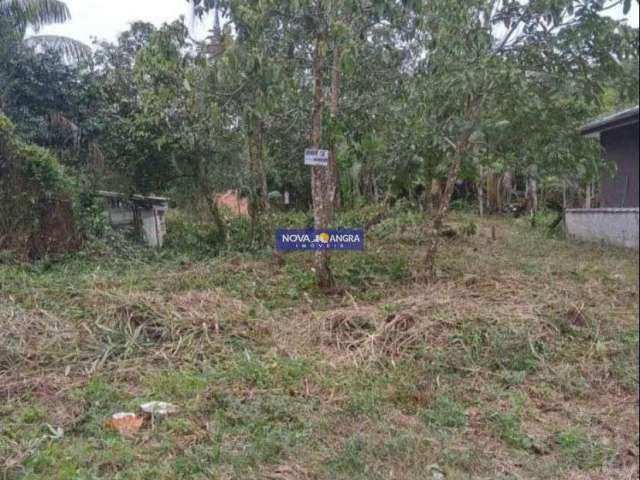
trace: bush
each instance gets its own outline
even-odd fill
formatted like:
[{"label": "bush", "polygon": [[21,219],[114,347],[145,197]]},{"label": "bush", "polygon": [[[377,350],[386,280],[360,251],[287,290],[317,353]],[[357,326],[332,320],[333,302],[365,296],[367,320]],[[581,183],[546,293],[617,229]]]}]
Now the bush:
[{"label": "bush", "polygon": [[98,198],[91,192],[79,192],[75,198],[74,209],[78,225],[78,229],[84,239],[92,239],[103,238],[111,228],[103,207]]},{"label": "bush", "polygon": [[166,216],[166,222],[167,234],[165,238],[165,248],[192,254],[211,255],[217,255],[221,250],[224,240],[216,228],[213,222],[208,222],[189,216],[178,210],[170,210]]},{"label": "bush", "polygon": [[195,214],[188,214],[180,210],[170,210],[166,218],[167,234],[165,241],[166,249],[204,256],[218,255],[224,251],[231,252],[252,252],[273,248],[276,228],[312,228],[313,220],[307,213],[298,211],[274,211],[264,215],[260,218],[256,225],[252,225],[249,218],[231,214],[225,215],[225,237],[218,231],[213,221],[206,219],[205,215]]},{"label": "bush", "polygon": [[73,183],[55,157],[47,149],[22,143],[15,135],[15,130],[11,122],[4,116],[0,114],[0,250],[11,250],[20,258],[35,259],[54,254],[65,253],[79,248],[81,241],[77,230],[73,200]]},{"label": "bush", "polygon": [[17,155],[19,162],[20,174],[35,187],[32,192],[37,196],[43,195],[50,196],[67,193],[71,191],[72,184],[69,178],[65,174],[62,167],[55,157],[47,150],[38,146],[25,144],[18,144]]}]

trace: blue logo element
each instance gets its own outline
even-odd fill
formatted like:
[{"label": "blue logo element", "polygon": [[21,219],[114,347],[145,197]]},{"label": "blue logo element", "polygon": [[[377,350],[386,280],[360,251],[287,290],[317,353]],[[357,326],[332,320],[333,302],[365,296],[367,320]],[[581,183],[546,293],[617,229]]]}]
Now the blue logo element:
[{"label": "blue logo element", "polygon": [[341,229],[333,230],[311,229],[278,229],[276,232],[276,249],[279,251],[302,250],[353,250],[362,251],[364,248],[364,229]]}]

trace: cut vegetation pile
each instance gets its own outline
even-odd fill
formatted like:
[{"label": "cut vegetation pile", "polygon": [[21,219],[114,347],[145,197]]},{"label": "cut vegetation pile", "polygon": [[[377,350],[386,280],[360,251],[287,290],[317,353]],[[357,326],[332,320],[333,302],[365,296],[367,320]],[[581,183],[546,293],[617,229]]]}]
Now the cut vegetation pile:
[{"label": "cut vegetation pile", "polygon": [[345,351],[363,359],[377,358],[383,356],[397,357],[425,347],[425,335],[416,324],[416,321],[411,314],[403,313],[388,316],[382,321],[376,320],[373,316],[369,319],[357,308],[353,310],[342,310],[332,314],[325,320],[324,326],[325,334],[324,343]]},{"label": "cut vegetation pile", "polygon": [[[330,297],[315,289],[310,257],[304,253],[287,255],[283,264],[268,256],[237,255],[193,262],[183,258],[129,262],[125,259],[74,260],[43,266],[0,265],[0,467],[5,478],[238,479],[498,479],[628,479],[638,475],[637,373],[638,323],[638,257],[634,253],[566,243],[529,228],[527,221],[489,220],[480,223],[477,235],[447,240],[436,283],[424,288],[412,281],[424,252],[418,214],[406,214],[386,219],[369,232],[366,252],[335,255],[335,270],[341,290]],[[124,437],[104,425],[115,412],[139,412],[139,406],[152,400],[176,404],[178,413],[146,422],[139,431]],[[468,224],[471,219],[460,215],[455,221]],[[497,240],[491,241],[491,226],[496,227]]]},{"label": "cut vegetation pile", "polygon": [[169,360],[183,362],[205,358],[208,350],[221,350],[220,336],[230,338],[250,336],[255,325],[248,320],[248,307],[240,301],[232,298],[220,288],[202,291],[163,295],[151,292],[132,292],[124,294],[99,293],[86,299],[81,307],[95,312],[93,317],[72,318],[51,313],[39,308],[27,310],[8,302],[0,306],[0,328],[4,334],[0,349],[0,370],[4,375],[4,385],[30,384],[24,374],[33,371],[35,380],[46,378],[46,372],[63,369],[68,373],[90,374],[114,363],[121,368],[126,365],[137,365],[140,361],[149,362]]}]

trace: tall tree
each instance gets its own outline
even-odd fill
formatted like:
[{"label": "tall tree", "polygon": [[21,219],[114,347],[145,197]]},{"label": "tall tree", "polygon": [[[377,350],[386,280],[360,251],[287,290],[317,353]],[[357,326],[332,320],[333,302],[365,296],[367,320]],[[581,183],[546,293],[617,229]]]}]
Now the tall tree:
[{"label": "tall tree", "polygon": [[[506,120],[506,105],[527,95],[527,85],[542,85],[554,87],[563,81],[572,80],[592,102],[597,99],[602,80],[620,71],[619,58],[633,55],[638,46],[626,40],[625,27],[618,22],[602,16],[602,12],[614,3],[597,0],[553,0],[546,2],[499,0],[478,0],[464,1],[433,0],[426,6],[424,18],[424,57],[419,78],[425,126],[444,155],[447,177],[441,201],[428,228],[429,238],[424,267],[424,279],[434,278],[434,261],[440,239],[438,232],[448,212],[451,198],[463,164],[474,156],[486,130]],[[524,158],[525,163],[531,162],[534,158]]]}]

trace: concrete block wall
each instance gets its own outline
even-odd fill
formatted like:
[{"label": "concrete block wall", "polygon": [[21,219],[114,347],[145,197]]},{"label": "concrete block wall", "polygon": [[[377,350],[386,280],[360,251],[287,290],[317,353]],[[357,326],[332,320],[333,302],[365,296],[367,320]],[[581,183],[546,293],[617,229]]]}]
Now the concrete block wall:
[{"label": "concrete block wall", "polygon": [[599,242],[606,244],[633,249],[639,249],[640,208],[597,208],[595,209],[567,209],[565,213],[565,226],[569,237],[579,240]]}]

